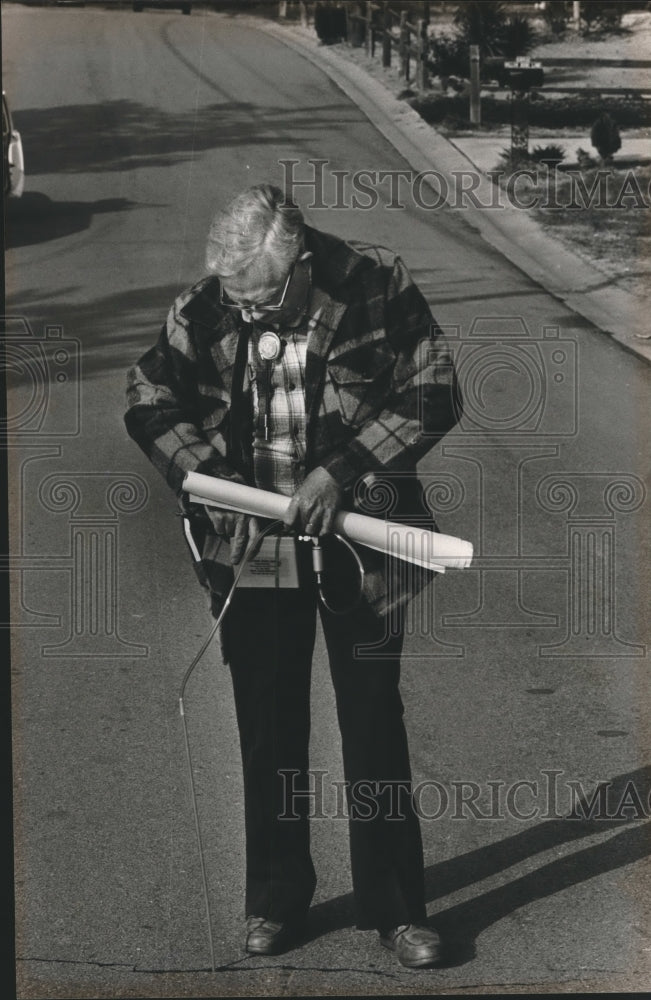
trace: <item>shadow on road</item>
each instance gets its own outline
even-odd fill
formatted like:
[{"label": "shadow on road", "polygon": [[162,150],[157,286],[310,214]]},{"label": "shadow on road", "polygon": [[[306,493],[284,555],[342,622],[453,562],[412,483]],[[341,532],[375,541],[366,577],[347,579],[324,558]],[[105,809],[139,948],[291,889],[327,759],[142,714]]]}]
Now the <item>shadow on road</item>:
[{"label": "shadow on road", "polygon": [[82,104],[48,108],[26,109],[15,113],[14,118],[23,138],[27,168],[30,174],[55,174],[121,170],[142,167],[168,166],[191,159],[197,152],[227,146],[277,144],[279,135],[291,136],[294,147],[301,148],[301,132],[306,137],[322,133],[326,126],[344,129],[354,110],[341,103],[299,108],[254,105],[246,102],[224,102],[176,113],[166,112],[154,107],[128,100],[117,100],[96,104]]},{"label": "shadow on road", "polygon": [[96,214],[118,212],[136,207],[136,203],[121,198],[103,199],[94,202],[68,201],[57,202],[38,192],[27,192],[21,199],[8,202],[5,221],[5,247],[10,248],[29,246],[81,232],[88,228]]},{"label": "shadow on road", "polygon": [[[47,324],[62,325],[66,336],[79,340],[81,379],[83,383],[94,377],[120,372],[124,376],[128,367],[149,347],[155,342],[170,305],[183,288],[171,285],[162,285],[128,290],[92,299],[86,302],[72,302],[67,299],[79,291],[72,287],[63,287],[58,294],[44,293],[36,287],[23,289],[9,304],[10,315],[24,316],[33,331],[39,331]],[[13,388],[30,383],[31,376],[28,370],[11,372]]]},{"label": "shadow on road", "polygon": [[[536,855],[600,833],[612,833],[613,829],[627,827],[622,832],[600,843],[569,853],[507,883],[440,912],[432,920],[445,944],[444,966],[457,966],[471,961],[475,955],[475,941],[482,931],[509,914],[532,902],[555,894],[587,880],[640,860],[651,854],[651,824],[639,821],[638,799],[648,815],[651,790],[651,765],[614,778],[608,791],[608,809],[601,816],[598,811],[591,819],[588,805],[583,809],[588,818],[570,816],[548,820],[498,842],[426,868],[426,900],[430,902],[488,878]],[[353,894],[346,894],[313,907],[310,914],[310,939],[354,925]]]}]

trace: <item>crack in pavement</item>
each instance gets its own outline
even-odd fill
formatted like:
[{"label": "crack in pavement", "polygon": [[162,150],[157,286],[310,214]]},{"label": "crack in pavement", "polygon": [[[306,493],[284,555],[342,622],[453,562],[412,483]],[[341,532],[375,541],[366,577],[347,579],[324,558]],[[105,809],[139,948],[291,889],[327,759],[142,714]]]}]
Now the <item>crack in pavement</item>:
[{"label": "crack in pavement", "polygon": [[128,963],[107,962],[84,960],[27,957],[16,958],[16,964],[30,962],[44,964],[81,965],[92,967],[124,969],[140,975],[175,975],[197,973],[238,972],[255,973],[265,971],[304,972],[353,973],[376,976],[393,979],[398,978],[397,974],[380,970],[366,969],[356,967],[318,966],[277,964],[269,965],[242,965],[236,968],[237,963],[247,959],[238,959],[231,963],[216,966],[214,970],[210,967],[192,968],[168,968],[162,969],[138,967]]}]

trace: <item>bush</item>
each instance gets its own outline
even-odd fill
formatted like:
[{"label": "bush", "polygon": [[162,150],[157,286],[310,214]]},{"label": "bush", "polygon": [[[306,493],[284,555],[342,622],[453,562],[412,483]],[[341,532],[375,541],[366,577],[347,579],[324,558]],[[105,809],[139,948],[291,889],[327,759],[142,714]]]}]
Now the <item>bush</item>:
[{"label": "bush", "polygon": [[509,61],[523,55],[533,47],[536,41],[536,34],[529,20],[522,15],[516,14],[509,18],[504,27],[501,38],[497,43],[501,54]]},{"label": "bush", "polygon": [[499,164],[498,169],[514,170],[525,166],[541,164],[551,168],[559,165],[565,159],[565,149],[555,144],[549,144],[545,146],[536,146],[529,152],[513,150],[509,147],[503,148],[499,155]]},{"label": "bush", "polygon": [[565,149],[559,145],[551,143],[544,146],[536,145],[531,152],[531,158],[534,163],[541,163],[550,166],[559,165],[565,158]]},{"label": "bush", "polygon": [[522,151],[514,150],[509,147],[504,147],[501,151],[498,158],[498,164],[496,171],[507,175],[529,165],[531,161],[530,155]]},{"label": "bush", "polygon": [[581,5],[581,17],[585,25],[585,32],[588,33],[592,30],[596,29],[600,31],[614,31],[620,28],[625,5],[621,3],[598,2],[598,0],[585,0]]},{"label": "bush", "polygon": [[596,166],[596,161],[587,151],[580,147],[576,150],[576,158],[578,167],[582,170],[587,170]]},{"label": "bush", "polygon": [[459,5],[454,18],[454,22],[461,37],[467,45],[476,44],[480,45],[482,52],[494,55],[502,54],[501,49],[506,22],[506,15],[504,3],[488,0],[482,0],[482,2],[474,2],[470,1]]},{"label": "bush", "polygon": [[468,49],[471,44],[479,44],[483,56],[502,56],[509,59],[525,54],[535,44],[535,32],[528,18],[517,12],[508,18],[504,3],[482,1],[459,4],[454,20],[458,35]]},{"label": "bush", "polygon": [[554,36],[559,37],[566,31],[568,19],[568,12],[565,0],[547,0],[543,12],[544,20],[548,28]]},{"label": "bush", "polygon": [[619,129],[612,117],[606,111],[597,118],[592,127],[590,135],[592,145],[596,148],[600,156],[604,162],[608,162],[612,160],[613,155],[621,148],[621,139]]},{"label": "bush", "polygon": [[[560,99],[540,95],[529,103],[528,116],[530,125],[554,128],[560,127],[583,126],[589,127],[602,112],[609,112],[621,127],[634,127],[651,126],[651,103],[640,99],[624,100],[620,98],[601,97],[598,93],[575,95]],[[427,94],[418,96],[410,103],[427,122],[440,123],[447,119],[460,122],[459,128],[469,124],[469,105],[467,97]],[[511,124],[511,102],[491,96],[482,96],[482,122],[486,125],[498,124],[507,125]]]},{"label": "bush", "polygon": [[502,65],[505,59],[513,59],[528,52],[536,42],[536,34],[529,20],[520,14],[515,14],[507,19],[501,3],[481,2],[460,5],[455,16],[456,35],[431,36],[429,41],[428,62],[429,71],[432,76],[447,77],[456,76],[468,79],[469,74],[470,44],[480,45],[482,73],[485,79],[496,79],[497,64]]},{"label": "bush", "polygon": [[428,68],[431,75],[445,78],[452,76],[469,77],[469,47],[460,36],[446,36],[442,35],[437,37],[431,37],[429,42],[428,57]]},{"label": "bush", "polygon": [[325,44],[332,44],[346,38],[347,31],[345,10],[326,0],[321,0],[314,6],[314,27],[319,40]]}]

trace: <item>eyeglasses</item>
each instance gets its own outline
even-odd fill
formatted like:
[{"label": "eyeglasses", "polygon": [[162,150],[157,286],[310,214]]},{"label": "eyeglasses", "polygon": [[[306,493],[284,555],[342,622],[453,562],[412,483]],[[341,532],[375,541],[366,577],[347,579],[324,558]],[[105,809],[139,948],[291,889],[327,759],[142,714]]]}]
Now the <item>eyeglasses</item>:
[{"label": "eyeglasses", "polygon": [[[227,294],[220,282],[220,293],[219,300],[221,305],[227,308],[238,310],[274,312],[282,309],[291,282],[293,277],[297,261],[294,261],[288,275],[280,298],[277,302],[267,303],[262,303],[239,301],[232,300]],[[300,260],[305,259],[302,256]]]}]

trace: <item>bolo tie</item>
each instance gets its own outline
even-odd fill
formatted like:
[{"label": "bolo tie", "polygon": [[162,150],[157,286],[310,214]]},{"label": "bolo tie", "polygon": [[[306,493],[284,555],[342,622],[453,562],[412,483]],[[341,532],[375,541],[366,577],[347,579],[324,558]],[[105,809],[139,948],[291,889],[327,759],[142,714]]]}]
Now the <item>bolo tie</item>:
[{"label": "bolo tie", "polygon": [[283,343],[277,332],[271,331],[266,331],[260,334],[258,342],[258,353],[265,366],[264,376],[265,388],[265,406],[263,418],[263,429],[265,442],[270,441],[271,400],[272,392],[272,371],[274,362],[282,355]]}]

